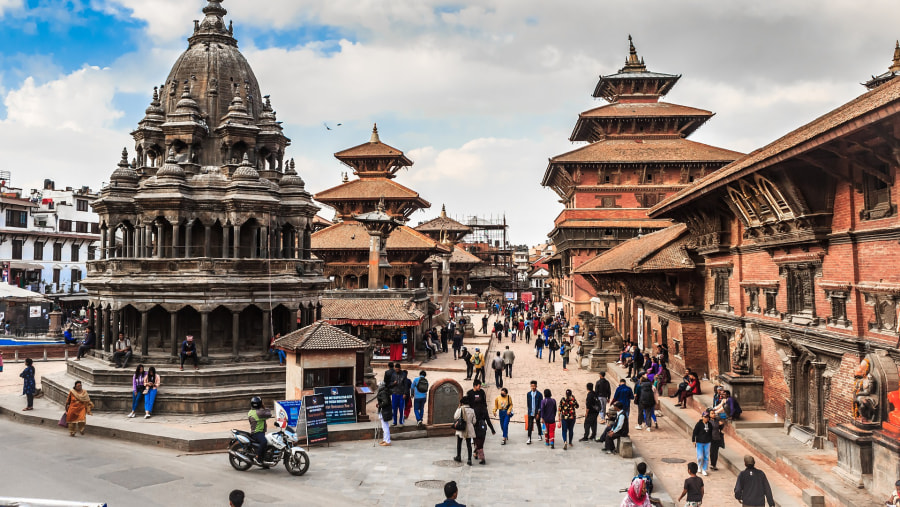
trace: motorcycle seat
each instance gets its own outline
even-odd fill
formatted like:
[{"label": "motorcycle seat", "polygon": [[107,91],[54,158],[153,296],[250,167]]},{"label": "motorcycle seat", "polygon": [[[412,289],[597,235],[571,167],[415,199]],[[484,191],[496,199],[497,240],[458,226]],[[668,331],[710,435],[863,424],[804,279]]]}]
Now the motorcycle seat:
[{"label": "motorcycle seat", "polygon": [[251,434],[249,432],[235,429],[231,431],[233,431],[236,434],[243,435],[249,438],[251,437]]}]

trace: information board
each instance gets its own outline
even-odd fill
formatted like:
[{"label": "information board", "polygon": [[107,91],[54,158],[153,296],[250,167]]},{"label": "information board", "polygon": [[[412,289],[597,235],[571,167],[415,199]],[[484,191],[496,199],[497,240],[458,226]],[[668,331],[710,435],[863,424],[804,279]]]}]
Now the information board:
[{"label": "information board", "polygon": [[510,301],[515,301],[517,298],[517,294],[514,292],[506,292],[505,295],[505,300]]},{"label": "information board", "polygon": [[334,386],[332,387],[318,387],[314,389],[315,394],[324,396],[324,401],[326,418],[328,425],[353,423],[357,422],[356,414],[355,389],[351,386]]},{"label": "information board", "polygon": [[281,424],[296,428],[302,419],[303,404],[302,400],[286,400],[276,402],[275,405],[274,415],[277,423],[280,427],[285,427]]},{"label": "information board", "polygon": [[328,432],[324,401],[324,395],[312,395],[304,396],[303,401],[306,413],[306,424],[308,445],[327,442],[328,438]]},{"label": "information board", "polygon": [[521,301],[526,302],[531,302],[533,299],[533,294],[530,292],[522,292],[521,295]]}]

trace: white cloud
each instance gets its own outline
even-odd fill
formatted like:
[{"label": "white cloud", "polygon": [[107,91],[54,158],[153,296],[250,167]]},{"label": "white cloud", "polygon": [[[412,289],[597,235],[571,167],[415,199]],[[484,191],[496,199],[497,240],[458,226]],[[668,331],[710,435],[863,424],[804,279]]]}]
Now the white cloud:
[{"label": "white cloud", "polygon": [[16,9],[20,9],[24,4],[24,0],[0,0],[0,17],[2,17],[7,11],[11,11]]}]

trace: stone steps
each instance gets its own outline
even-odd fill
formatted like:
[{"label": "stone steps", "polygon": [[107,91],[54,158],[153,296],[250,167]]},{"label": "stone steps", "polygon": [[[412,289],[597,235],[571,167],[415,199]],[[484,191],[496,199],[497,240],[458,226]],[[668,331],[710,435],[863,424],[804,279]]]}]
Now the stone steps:
[{"label": "stone steps", "polygon": [[[179,371],[178,365],[153,365],[168,387],[214,388],[247,385],[284,385],[286,378],[285,368],[273,362],[202,366],[199,370],[193,370],[193,366],[186,366],[184,371]],[[69,376],[95,386],[130,386],[137,362],[132,360],[127,368],[115,368],[113,364],[93,357],[86,357],[79,361],[70,360],[67,364],[67,372]],[[143,363],[146,369],[149,365]]]},{"label": "stone steps", "polygon": [[[272,362],[275,357],[268,354],[242,352],[236,362],[230,351],[220,350],[211,352],[207,357],[200,357],[199,361],[201,365],[230,365],[251,362]],[[143,356],[139,353],[132,356],[128,363],[132,368],[138,364],[143,364],[147,367],[152,366],[167,366],[180,364],[180,356],[169,356],[170,350],[152,349],[150,355]],[[114,366],[112,353],[108,353],[102,350],[92,350],[87,355],[102,361],[108,362],[110,366]],[[74,357],[77,347],[75,347],[69,356]],[[188,361],[186,364],[193,364]]]}]

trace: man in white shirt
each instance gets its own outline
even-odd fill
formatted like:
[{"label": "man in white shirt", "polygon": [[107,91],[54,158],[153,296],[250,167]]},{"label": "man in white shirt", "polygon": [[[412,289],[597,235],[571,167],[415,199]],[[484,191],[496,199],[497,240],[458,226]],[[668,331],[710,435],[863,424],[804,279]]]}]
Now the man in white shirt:
[{"label": "man in white shirt", "polygon": [[124,333],[120,332],[118,335],[118,339],[115,343],[113,358],[117,369],[118,368],[123,368],[126,366],[132,355],[132,347],[129,339],[125,338]]}]

